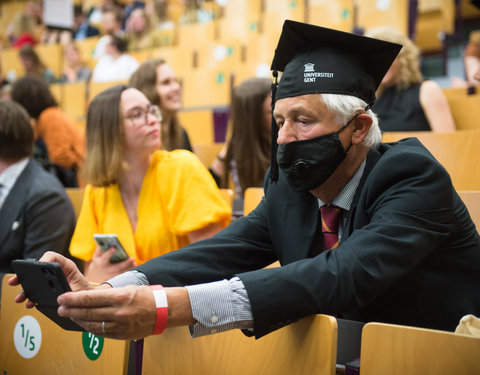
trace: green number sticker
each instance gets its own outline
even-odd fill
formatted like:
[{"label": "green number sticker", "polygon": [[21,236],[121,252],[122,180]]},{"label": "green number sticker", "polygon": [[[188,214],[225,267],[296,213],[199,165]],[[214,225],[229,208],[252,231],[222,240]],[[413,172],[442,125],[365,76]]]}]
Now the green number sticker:
[{"label": "green number sticker", "polygon": [[104,342],[104,338],[93,334],[89,332],[83,332],[82,337],[82,342],[84,351],[86,355],[89,359],[93,361],[98,359],[103,349]]},{"label": "green number sticker", "polygon": [[216,83],[218,84],[222,84],[224,81],[224,74],[222,73],[218,73],[216,76]]}]

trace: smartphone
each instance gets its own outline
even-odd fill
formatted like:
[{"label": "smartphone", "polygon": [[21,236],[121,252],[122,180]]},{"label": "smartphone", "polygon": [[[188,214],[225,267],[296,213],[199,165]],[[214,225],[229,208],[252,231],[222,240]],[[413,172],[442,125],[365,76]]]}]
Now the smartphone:
[{"label": "smartphone", "polygon": [[59,326],[67,330],[76,331],[86,331],[69,318],[60,317],[57,313],[58,305],[57,300],[58,296],[71,290],[64,274],[59,264],[54,262],[41,262],[34,259],[12,260],[12,266],[25,293],[28,299],[36,304],[36,308]]},{"label": "smartphone", "polygon": [[117,263],[125,260],[129,258],[127,253],[121,244],[116,234],[94,234],[93,236],[95,240],[99,246],[102,252],[108,251],[111,247],[115,247],[116,251],[110,259],[110,263]]}]

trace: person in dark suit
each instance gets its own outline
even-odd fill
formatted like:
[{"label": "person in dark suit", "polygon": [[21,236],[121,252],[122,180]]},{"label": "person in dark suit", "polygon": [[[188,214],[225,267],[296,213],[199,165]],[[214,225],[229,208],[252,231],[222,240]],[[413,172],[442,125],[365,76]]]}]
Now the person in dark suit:
[{"label": "person in dark suit", "polygon": [[33,130],[27,113],[18,103],[3,99],[0,103],[0,273],[14,272],[11,266],[11,260],[31,258],[39,259],[47,250],[51,250],[66,254],[75,224],[75,217],[72,205],[62,186],[55,176],[45,171],[32,157],[34,142]]},{"label": "person in dark suit", "polygon": [[[74,291],[59,297],[59,315],[72,318],[89,331],[106,337],[137,338],[162,332],[165,327],[188,324],[194,336],[240,327],[257,338],[308,315],[323,313],[366,322],[377,321],[448,330],[453,330],[464,314],[480,314],[480,239],[466,208],[453,187],[448,173],[415,138],[382,145],[378,121],[370,108],[375,98],[375,91],[400,49],[401,45],[286,20],[272,64],[273,72],[284,71],[279,84],[273,87],[273,140],[272,165],[265,179],[265,197],[252,213],[237,220],[214,237],[157,258],[111,280],[94,291],[69,262],[54,253],[45,254],[43,260],[59,261]],[[282,267],[263,268],[278,259]],[[22,293],[16,302],[26,300]],[[15,276],[9,284],[19,283]]]}]

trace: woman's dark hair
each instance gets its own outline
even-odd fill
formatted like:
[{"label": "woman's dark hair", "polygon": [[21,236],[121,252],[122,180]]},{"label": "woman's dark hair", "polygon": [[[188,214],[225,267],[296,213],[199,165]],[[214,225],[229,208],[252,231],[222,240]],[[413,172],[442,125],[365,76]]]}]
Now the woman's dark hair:
[{"label": "woman's dark hair", "polygon": [[127,42],[121,38],[114,35],[111,35],[109,44],[110,44],[116,48],[119,52],[123,54],[124,53],[127,51]]},{"label": "woman's dark hair", "polygon": [[28,114],[21,105],[10,100],[0,100],[0,159],[11,162],[15,162],[24,158],[32,156],[34,144],[34,138],[33,129]]},{"label": "woman's dark hair", "polygon": [[224,179],[222,183],[222,187],[228,187],[232,161],[235,161],[240,185],[243,194],[246,188],[262,186],[265,174],[270,162],[271,134],[265,123],[265,116],[264,103],[271,90],[271,83],[269,79],[263,78],[249,78],[233,88],[230,118],[232,130],[225,159],[225,170]]},{"label": "woman's dark hair", "polygon": [[47,83],[41,79],[31,76],[26,76],[19,79],[13,83],[11,91],[11,98],[24,107],[32,118],[38,119],[40,115],[45,109],[58,106],[58,104],[51,92]]},{"label": "woman's dark hair", "polygon": [[27,44],[27,45],[22,46],[19,51],[19,54],[21,58],[26,58],[31,60],[32,62],[32,67],[30,71],[25,73],[28,74],[32,74],[39,77],[42,77],[45,72],[46,68],[46,67],[37,54],[34,49],[31,45]]}]

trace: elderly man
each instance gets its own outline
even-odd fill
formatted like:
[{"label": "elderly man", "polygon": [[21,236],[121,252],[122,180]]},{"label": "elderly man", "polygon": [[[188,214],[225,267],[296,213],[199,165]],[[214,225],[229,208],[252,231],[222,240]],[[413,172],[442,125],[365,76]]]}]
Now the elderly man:
[{"label": "elderly man", "polygon": [[[362,321],[378,321],[449,330],[453,330],[463,315],[480,313],[480,239],[466,209],[453,187],[448,173],[417,140],[411,139],[392,144],[382,144],[377,118],[370,109],[379,83],[400,49],[399,45],[286,20],[271,69],[284,71],[273,99],[274,135],[278,142],[278,151],[274,149],[271,171],[265,180],[265,197],[251,214],[234,222],[214,237],[155,259],[93,290],[81,277],[71,263],[50,252],[43,260],[60,262],[75,292],[59,296],[59,315],[73,319],[90,332],[108,337],[136,338],[162,332],[165,327],[188,324],[194,336],[240,327],[259,337],[310,314],[325,313]],[[283,267],[263,268],[278,259]],[[17,301],[25,300],[25,295],[19,294]]]}]

